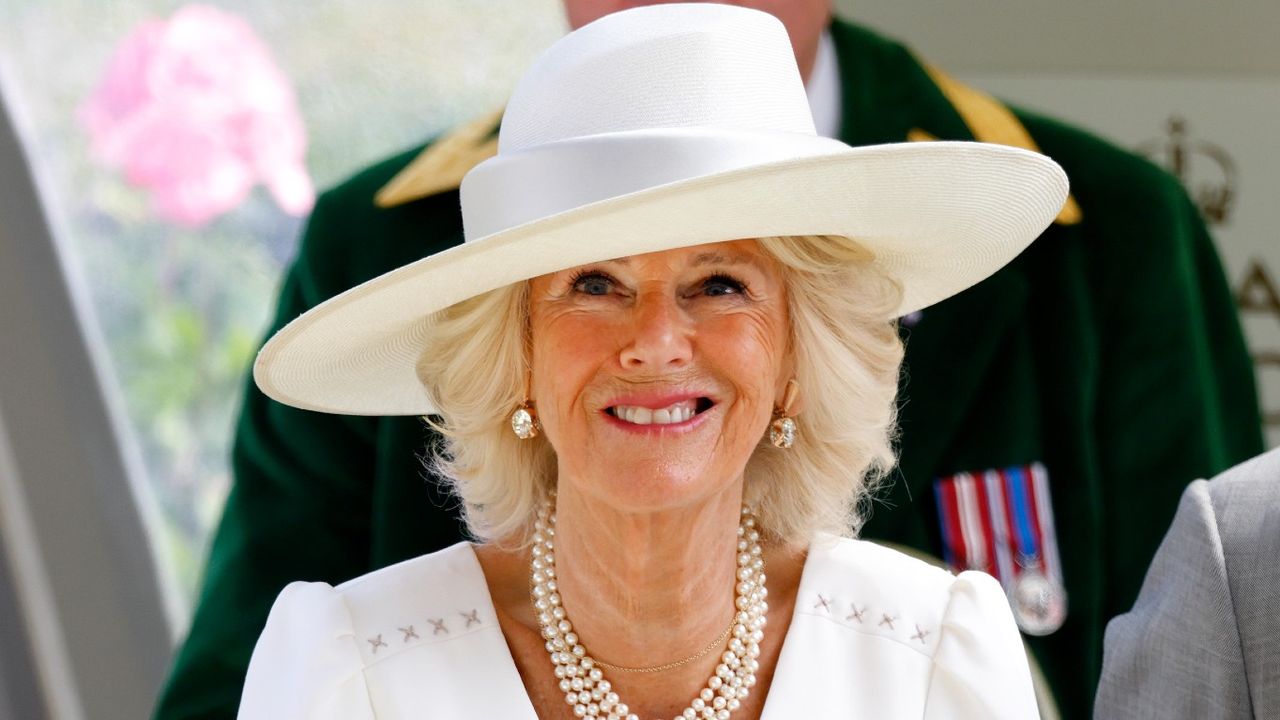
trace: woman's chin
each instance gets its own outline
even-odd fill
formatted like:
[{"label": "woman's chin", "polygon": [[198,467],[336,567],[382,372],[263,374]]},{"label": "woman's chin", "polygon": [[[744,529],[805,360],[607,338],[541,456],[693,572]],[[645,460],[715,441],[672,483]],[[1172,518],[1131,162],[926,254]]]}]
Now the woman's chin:
[{"label": "woman's chin", "polygon": [[582,493],[591,497],[593,501],[604,504],[622,513],[646,513],[685,509],[699,505],[727,490],[735,484],[735,476],[723,476],[716,467],[707,465],[708,454],[687,458],[678,456],[630,461],[625,458],[614,457],[606,466],[584,474]]}]

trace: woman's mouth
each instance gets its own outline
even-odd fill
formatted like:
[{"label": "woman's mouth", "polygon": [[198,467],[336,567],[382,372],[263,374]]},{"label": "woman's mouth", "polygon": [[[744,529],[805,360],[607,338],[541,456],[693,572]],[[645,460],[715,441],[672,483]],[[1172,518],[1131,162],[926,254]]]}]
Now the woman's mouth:
[{"label": "woman's mouth", "polygon": [[676,402],[661,408],[653,408],[629,405],[618,405],[607,408],[606,412],[615,418],[634,425],[673,425],[687,422],[699,414],[711,408],[713,404],[709,398],[699,397]]}]

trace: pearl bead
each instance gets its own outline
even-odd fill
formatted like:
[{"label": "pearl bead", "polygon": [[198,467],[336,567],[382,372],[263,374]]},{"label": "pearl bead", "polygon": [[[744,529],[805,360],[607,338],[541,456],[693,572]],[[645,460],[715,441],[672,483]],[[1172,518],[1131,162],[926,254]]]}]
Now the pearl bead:
[{"label": "pearl bead", "polygon": [[[555,565],[554,541],[556,518],[548,502],[537,515],[531,561],[532,593],[539,623],[560,689],[577,717],[617,720],[640,720],[620,699],[574,632],[558,590]],[[734,620],[730,629],[730,639],[708,683],[675,720],[727,720],[732,712],[739,709],[751,686],[755,684],[760,642],[767,609],[763,553],[759,543],[760,536],[754,516],[744,506],[737,531],[736,578],[734,589]]]}]

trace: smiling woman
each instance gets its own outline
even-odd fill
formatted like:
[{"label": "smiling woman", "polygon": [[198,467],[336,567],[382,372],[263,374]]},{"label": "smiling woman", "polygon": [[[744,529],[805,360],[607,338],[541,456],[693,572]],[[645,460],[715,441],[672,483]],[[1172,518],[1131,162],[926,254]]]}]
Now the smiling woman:
[{"label": "smiling woman", "polygon": [[420,717],[424,707],[444,718],[834,717],[1027,718],[1036,714],[1026,658],[1006,600],[994,578],[974,571],[955,576],[884,548],[848,538],[867,490],[893,466],[894,398],[902,348],[895,319],[965,289],[1009,261],[1047,226],[1066,199],[1066,178],[1048,158],[1012,148],[946,143],[858,148],[817,137],[787,35],[779,21],[762,12],[715,4],[664,4],[610,15],[568,35],[544,54],[518,86],[502,122],[498,154],[470,171],[461,188],[467,243],[398,268],[315,307],[282,329],[260,353],[254,375],[263,391],[284,403],[333,413],[430,414],[446,441],[432,461],[461,497],[476,540],[359,577],[339,587],[295,582],[279,596],[251,661],[241,706],[242,718]]},{"label": "smiling woman", "polygon": [[[692,473],[724,443],[725,413],[739,417],[753,402],[755,416],[727,423],[729,429],[743,434],[730,456],[747,459],[745,494],[770,534],[799,541],[821,531],[839,534],[859,526],[858,504],[894,461],[890,444],[898,365],[902,351],[892,313],[902,298],[897,282],[876,269],[867,250],[836,237],[808,236],[739,241],[629,258],[565,270],[477,296],[436,314],[425,332],[418,374],[448,425],[435,425],[449,442],[434,460],[439,476],[452,479],[475,537],[527,542],[536,506],[548,497],[567,459],[609,463],[607,472],[582,467],[574,476],[606,475],[634,494],[636,478],[619,465],[618,448],[589,446],[622,441],[613,435],[624,432],[637,452],[664,453],[665,466]],[[800,442],[788,453],[761,441],[773,413],[772,401],[792,377],[803,390],[796,411],[803,410],[804,434],[825,442]],[[512,434],[506,414],[531,399],[549,441],[524,442]],[[697,463],[672,462],[671,449],[652,440],[695,431],[716,441],[691,453]],[[592,437],[570,435],[554,405],[561,397],[577,404],[562,414],[601,431]],[[637,427],[674,404],[697,413],[683,422],[650,428]],[[582,392],[560,391],[556,382],[570,382],[575,369],[587,378]],[[745,362],[777,364],[759,377],[743,377]],[[572,443],[576,450],[566,458],[552,449],[555,442]],[[533,367],[533,397],[526,396],[526,368]],[[652,458],[637,465],[649,483]],[[760,319],[751,329],[724,326]],[[709,252],[709,248],[731,248],[737,252]]]}]

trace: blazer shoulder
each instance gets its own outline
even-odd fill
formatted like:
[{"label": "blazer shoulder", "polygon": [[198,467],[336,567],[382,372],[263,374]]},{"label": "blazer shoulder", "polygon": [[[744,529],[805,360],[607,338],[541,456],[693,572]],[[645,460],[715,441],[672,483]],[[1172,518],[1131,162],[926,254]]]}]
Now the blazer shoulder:
[{"label": "blazer shoulder", "polygon": [[1280,615],[1274,611],[1274,596],[1280,585],[1280,447],[1239,465],[1206,482],[1196,483],[1207,496],[1217,523],[1230,598],[1234,613],[1250,702],[1257,717],[1274,717],[1280,710],[1280,675],[1272,670],[1280,663],[1280,649],[1273,640],[1280,637]]},{"label": "blazer shoulder", "polygon": [[442,550],[414,558],[362,575],[336,587],[335,591],[341,597],[350,616],[351,627],[366,665],[380,662],[405,650],[454,639],[476,631],[499,627],[482,570],[470,543],[462,542]]},{"label": "blazer shoulder", "polygon": [[1264,506],[1280,506],[1280,446],[1235,466],[1219,474],[1207,483],[1208,491],[1215,503],[1238,502],[1233,498],[1244,496],[1257,501]]},{"label": "blazer shoulder", "polygon": [[1221,541],[1227,563],[1245,556],[1262,558],[1257,553],[1267,545],[1280,551],[1280,447],[1226,470],[1208,481],[1202,480],[1191,483],[1185,491],[1183,503],[1193,502],[1202,506]]},{"label": "blazer shoulder", "polygon": [[827,618],[848,628],[885,637],[927,654],[932,652],[933,643],[948,611],[957,578],[949,572],[903,553],[868,541],[822,536],[811,544],[796,601],[796,613]]}]

